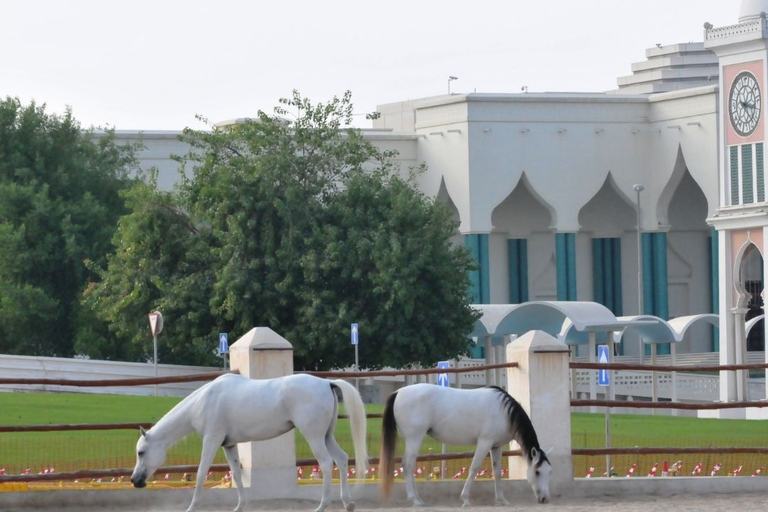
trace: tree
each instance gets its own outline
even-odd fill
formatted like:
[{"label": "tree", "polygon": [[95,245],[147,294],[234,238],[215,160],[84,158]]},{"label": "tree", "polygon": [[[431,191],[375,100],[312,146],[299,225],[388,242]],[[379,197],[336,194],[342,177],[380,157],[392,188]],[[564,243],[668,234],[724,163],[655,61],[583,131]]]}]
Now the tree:
[{"label": "tree", "polygon": [[217,323],[212,314],[208,303],[213,283],[214,262],[209,231],[196,228],[187,214],[177,206],[173,193],[158,191],[155,172],[147,183],[138,183],[124,193],[130,213],[121,218],[114,236],[117,251],[109,256],[107,268],[93,266],[100,279],[90,285],[84,296],[84,304],[109,325],[110,336],[102,339],[89,338],[77,347],[80,352],[95,358],[148,361],[153,359],[153,345],[148,322],[148,313],[156,309],[162,311],[165,325],[158,342],[158,360],[178,364],[212,365],[216,363],[212,341],[225,325]]},{"label": "tree", "polygon": [[[318,353],[336,365],[348,365],[354,362],[347,337],[339,334],[348,332],[351,322],[359,323],[360,332],[359,352],[361,366],[371,368],[386,366],[401,367],[410,363],[433,364],[437,361],[465,353],[467,349],[466,333],[470,332],[478,317],[467,303],[468,270],[472,265],[471,257],[463,247],[452,246],[450,239],[457,228],[447,207],[426,197],[416,189],[412,181],[384,172],[359,172],[349,177],[343,190],[333,196],[302,259],[306,288],[295,336],[303,340],[295,352],[308,366]],[[307,331],[312,336],[300,336]]]},{"label": "tree", "polygon": [[297,369],[325,369],[350,365],[353,359],[349,344],[350,322],[359,322],[364,338],[362,353],[365,366],[429,364],[467,352],[467,334],[478,316],[465,302],[471,260],[466,250],[449,243],[456,228],[444,206],[420,194],[409,179],[400,177],[391,153],[378,150],[352,124],[352,105],[349,93],[326,104],[313,104],[296,93],[283,101],[272,116],[260,111],[258,118],[227,127],[212,126],[206,131],[185,130],[184,138],[192,147],[188,154],[178,158],[182,169],[193,168],[189,176],[183,173],[177,196],[158,192],[152,185],[133,188],[126,196],[133,213],[121,219],[115,238],[117,250],[88,294],[87,304],[110,324],[114,336],[135,348],[133,355],[146,358],[150,346],[145,323],[148,310],[159,307],[167,320],[160,358],[165,362],[210,363],[217,331],[227,331],[238,337],[255,326],[268,326],[293,343]]},{"label": "tree", "polygon": [[0,99],[0,352],[37,355],[73,355],[73,341],[81,330],[103,331],[104,326],[95,321],[91,313],[80,308],[79,299],[86,282],[92,277],[84,264],[84,260],[104,261],[118,217],[125,212],[119,191],[130,183],[131,175],[136,172],[135,147],[116,145],[112,130],[98,135],[92,130],[83,130],[69,111],[60,116],[47,113],[44,106],[24,105],[16,98]]},{"label": "tree", "polygon": [[283,99],[274,117],[261,112],[258,118],[226,129],[212,128],[211,132],[186,131],[187,140],[195,147],[188,157],[194,164],[194,177],[185,181],[182,190],[186,208],[211,225],[218,265],[211,303],[213,312],[231,321],[240,333],[260,324],[271,327],[295,344],[297,368],[328,368],[350,364],[349,323],[360,321],[368,343],[363,349],[367,365],[427,363],[466,352],[466,335],[477,316],[466,304],[467,272],[471,264],[465,249],[448,243],[456,227],[443,207],[418,193],[412,183],[398,178],[391,153],[380,151],[364,138],[361,131],[351,127],[352,106],[350,93],[315,106],[295,92],[291,99]]}]

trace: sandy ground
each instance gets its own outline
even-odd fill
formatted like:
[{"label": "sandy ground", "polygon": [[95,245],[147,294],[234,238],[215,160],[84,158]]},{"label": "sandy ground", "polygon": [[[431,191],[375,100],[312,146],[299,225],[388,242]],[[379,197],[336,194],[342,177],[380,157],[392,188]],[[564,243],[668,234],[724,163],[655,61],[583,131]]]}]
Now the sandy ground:
[{"label": "sandy ground", "polygon": [[[569,511],[578,512],[635,512],[768,511],[768,478],[683,477],[679,478],[627,479],[579,479],[553,493],[549,503],[538,504],[526,481],[507,481],[504,492],[510,503],[509,507],[494,506],[493,482],[476,482],[472,491],[473,505],[465,510],[525,512]],[[0,492],[0,512],[39,512],[43,511],[82,512],[185,512],[191,500],[193,490],[132,489],[122,490],[23,492]],[[459,496],[463,483],[458,480],[420,485],[420,494],[427,506],[414,509],[406,498],[404,486],[396,484],[390,503],[381,503],[379,486],[372,484],[353,485],[351,490],[356,502],[355,512],[370,510],[379,512],[420,511],[457,512],[462,509]],[[290,498],[250,501],[245,504],[244,512],[313,512],[319,503],[320,488],[316,486],[300,486],[289,494]],[[235,489],[206,489],[201,496],[202,502],[197,512],[229,512],[238,501]],[[329,512],[343,512],[338,487],[334,486]]]},{"label": "sandy ground", "polygon": [[[606,511],[641,512],[672,510],[676,512],[725,511],[768,511],[768,491],[764,493],[751,493],[739,495],[709,495],[701,497],[694,497],[681,495],[665,497],[652,496],[604,497],[576,499],[557,498],[547,504],[536,504],[533,499],[524,499],[507,507],[501,507],[479,502],[466,510],[496,512],[507,510],[518,512],[544,512],[551,510],[582,512],[602,512]],[[275,500],[271,501],[250,503],[245,507],[245,511],[269,511],[280,512],[291,511],[312,512],[317,505],[316,501],[302,500]],[[444,502],[434,505],[428,505],[420,509],[414,509],[405,502],[401,502],[384,505],[379,503],[357,502],[356,511],[374,510],[395,512],[420,510],[427,511],[457,511],[461,509],[459,500],[454,504]],[[63,503],[54,508],[39,509],[21,508],[4,509],[8,512],[31,512],[39,510],[80,510],[84,512],[156,512],[185,511],[188,504],[173,506],[129,508],[69,508]],[[200,512],[228,512],[232,507],[220,508],[207,506],[202,508]],[[328,511],[342,511],[341,504],[335,501]]]},{"label": "sandy ground", "polygon": [[[541,505],[526,499],[524,503],[511,503],[509,507],[502,507],[479,503],[466,510],[493,512],[508,510],[516,512],[546,512],[550,510],[581,512],[600,512],[604,511],[641,512],[672,510],[679,512],[720,511],[768,511],[768,493],[737,496],[730,495],[714,496],[692,500],[690,496],[676,496],[664,498],[656,497],[629,497],[612,497],[571,500],[558,499],[546,504]],[[313,511],[316,503],[295,503],[283,502],[274,504],[283,507],[267,508],[251,507],[246,510],[263,511]],[[413,512],[414,508],[399,502],[400,507],[375,504],[359,503],[356,509],[359,512],[366,510],[389,510],[395,512],[406,511]],[[458,500],[456,504],[441,504],[437,506],[428,506],[414,510],[457,512],[462,509]],[[333,510],[342,511],[340,506],[333,506]],[[224,512],[229,509],[215,509],[215,512]]]}]

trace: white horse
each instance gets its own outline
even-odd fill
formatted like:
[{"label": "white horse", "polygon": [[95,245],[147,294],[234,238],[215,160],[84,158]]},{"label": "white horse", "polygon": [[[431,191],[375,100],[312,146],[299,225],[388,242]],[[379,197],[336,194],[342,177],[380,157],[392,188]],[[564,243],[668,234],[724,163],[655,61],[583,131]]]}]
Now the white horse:
[{"label": "white horse", "polygon": [[508,505],[500,486],[502,449],[513,439],[519,444],[528,464],[527,478],[540,504],[549,500],[549,478],[552,468],[546,454],[542,451],[530,418],[519,403],[504,390],[496,386],[468,390],[444,387],[428,384],[416,384],[399,389],[389,396],[383,413],[380,467],[382,493],[385,500],[389,499],[394,478],[393,463],[397,438],[397,426],[401,431],[406,443],[402,465],[405,476],[407,497],[417,506],[424,505],[417,492],[414,481],[415,462],[424,436],[428,435],[448,445],[477,445],[466,482],[460,495],[464,506],[470,506],[470,490],[476,474],[485,456],[490,452],[492,461],[496,504]]},{"label": "white horse", "polygon": [[175,441],[195,431],[202,437],[202,453],[192,500],[187,512],[195,510],[210,466],[219,447],[223,447],[238,492],[238,503],[234,512],[241,512],[244,502],[241,473],[237,443],[271,439],[297,428],[307,440],[323,473],[322,499],[315,512],[323,512],[331,503],[331,481],[334,461],[338,467],[341,480],[341,499],[346,511],[351,512],[354,508],[347,482],[348,455],[337,444],[334,434],[338,411],[336,391],[340,390],[350,418],[358,478],[364,478],[367,461],[366,438],[366,417],[363,401],[354,386],[343,380],[326,380],[306,374],[299,374],[267,380],[253,380],[234,374],[225,374],[199,388],[174,407],[148,431],[142,430],[136,447],[137,462],[130,480],[136,488],[146,487],[146,481],[164,462],[167,450]]}]

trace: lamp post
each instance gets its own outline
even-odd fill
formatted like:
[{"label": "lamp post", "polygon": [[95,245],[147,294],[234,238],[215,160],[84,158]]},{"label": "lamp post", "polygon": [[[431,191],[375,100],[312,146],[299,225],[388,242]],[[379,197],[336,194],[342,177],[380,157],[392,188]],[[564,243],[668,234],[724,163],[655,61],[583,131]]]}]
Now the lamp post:
[{"label": "lamp post", "polygon": [[451,82],[455,80],[458,80],[458,77],[454,76],[449,76],[448,79],[448,93],[450,96],[451,92]]},{"label": "lamp post", "polygon": [[636,207],[637,221],[637,234],[638,268],[637,286],[638,288],[638,314],[643,315],[643,278],[642,274],[643,270],[642,245],[642,241],[641,236],[642,232],[641,225],[641,214],[640,193],[644,190],[644,186],[641,184],[635,184],[633,187],[637,194],[637,203]]}]

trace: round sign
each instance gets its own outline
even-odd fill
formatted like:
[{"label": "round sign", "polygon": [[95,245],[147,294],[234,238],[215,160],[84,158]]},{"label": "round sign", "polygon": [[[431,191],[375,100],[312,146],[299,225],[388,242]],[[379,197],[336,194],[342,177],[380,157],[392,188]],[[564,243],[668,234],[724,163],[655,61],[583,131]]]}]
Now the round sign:
[{"label": "round sign", "polygon": [[149,321],[151,329],[152,335],[156,336],[162,331],[163,327],[163,318],[162,314],[158,311],[154,311],[149,314]]}]

